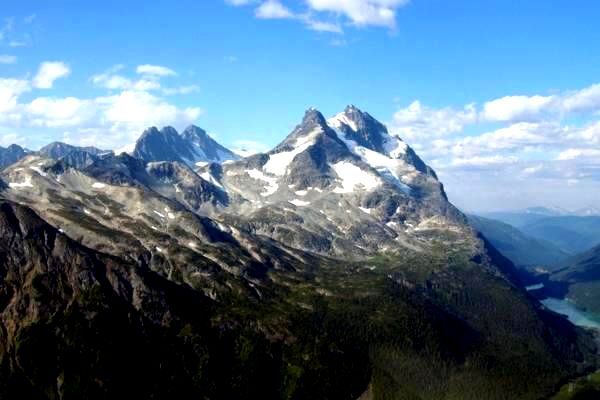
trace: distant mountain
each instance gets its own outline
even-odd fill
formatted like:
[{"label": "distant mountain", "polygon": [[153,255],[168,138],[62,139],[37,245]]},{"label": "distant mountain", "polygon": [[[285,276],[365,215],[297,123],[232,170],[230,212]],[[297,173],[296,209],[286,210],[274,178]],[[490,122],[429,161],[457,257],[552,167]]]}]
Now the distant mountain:
[{"label": "distant mountain", "polygon": [[562,215],[554,210],[548,209],[544,207],[534,207],[529,209],[510,211],[488,212],[476,214],[478,215],[487,218],[503,222],[518,228],[520,228],[539,220],[554,216]]},{"label": "distant mountain", "polygon": [[550,243],[565,253],[572,255],[582,252],[600,243],[600,216],[594,215],[593,208],[579,210],[575,216],[575,212],[563,212],[556,209],[537,207],[521,211],[481,213],[480,216],[509,224],[531,237]]},{"label": "distant mountain", "polygon": [[531,236],[551,243],[563,251],[574,254],[585,251],[600,243],[600,216],[585,217],[575,216],[561,216],[559,217],[550,217],[537,219],[524,226],[519,227],[523,232]]},{"label": "distant mountain", "polygon": [[563,261],[558,265],[559,269],[549,277],[551,281],[562,284],[565,292],[564,296],[575,303],[579,307],[586,309],[600,316],[600,245]]},{"label": "distant mountain", "polygon": [[156,161],[175,161],[187,164],[188,166],[193,167],[199,163],[216,162],[218,163],[230,160],[238,160],[239,156],[222,146],[213,139],[203,130],[195,126],[189,126],[180,135],[173,127],[165,127],[160,130],[154,127],[147,129],[137,141],[132,155],[147,162]]},{"label": "distant mountain", "polygon": [[70,145],[62,142],[53,142],[41,148],[38,152],[41,156],[51,158],[57,160],[70,154],[74,152],[85,152],[95,156],[101,155],[102,154],[111,153],[111,151],[102,150],[92,146],[84,147]]},{"label": "distant mountain", "polygon": [[600,216],[600,209],[599,207],[589,206],[590,207],[581,208],[574,211],[573,213],[578,216]]},{"label": "distant mountain", "polygon": [[498,221],[473,215],[468,215],[469,221],[473,227],[484,235],[500,252],[511,260],[516,265],[522,267],[531,267],[542,266],[548,269],[553,269],[556,263],[566,259],[569,255],[552,244],[547,242],[530,237],[511,225]]},{"label": "distant mountain", "polygon": [[10,165],[18,161],[27,155],[29,151],[16,144],[12,144],[6,148],[0,147],[0,169]]}]

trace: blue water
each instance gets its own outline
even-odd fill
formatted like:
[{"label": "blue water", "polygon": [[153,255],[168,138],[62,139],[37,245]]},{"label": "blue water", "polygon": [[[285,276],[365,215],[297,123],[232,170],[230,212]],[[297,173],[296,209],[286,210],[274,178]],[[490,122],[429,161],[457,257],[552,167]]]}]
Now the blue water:
[{"label": "blue water", "polygon": [[574,304],[567,300],[554,298],[548,298],[540,302],[549,309],[553,311],[566,316],[573,324],[585,327],[600,329],[600,321],[588,313],[577,308],[576,308]]},{"label": "blue water", "polygon": [[524,288],[528,291],[538,290],[544,288],[544,284],[542,283],[538,283],[540,284],[529,285],[531,286],[527,286]]}]

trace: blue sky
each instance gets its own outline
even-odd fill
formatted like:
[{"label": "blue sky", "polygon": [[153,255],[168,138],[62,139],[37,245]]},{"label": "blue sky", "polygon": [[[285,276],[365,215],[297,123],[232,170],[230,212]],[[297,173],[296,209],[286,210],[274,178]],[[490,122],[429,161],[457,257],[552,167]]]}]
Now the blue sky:
[{"label": "blue sky", "polygon": [[575,208],[593,205],[600,194],[600,52],[599,3],[590,1],[428,0],[299,0],[107,1],[95,2],[2,0],[0,11],[0,146],[15,142],[35,149],[52,140],[119,149],[131,144],[147,125],[173,125],[178,129],[195,122],[229,147],[264,150],[276,144],[299,122],[305,109],[313,105],[329,117],[352,103],[371,113],[413,146],[440,173],[452,200],[466,209],[483,210],[541,205]]}]

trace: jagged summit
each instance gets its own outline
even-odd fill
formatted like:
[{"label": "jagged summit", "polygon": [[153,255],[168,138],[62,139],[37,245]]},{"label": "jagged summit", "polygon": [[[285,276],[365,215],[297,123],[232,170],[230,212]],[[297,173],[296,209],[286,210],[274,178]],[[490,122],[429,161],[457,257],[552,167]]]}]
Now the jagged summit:
[{"label": "jagged summit", "polygon": [[288,150],[291,148],[297,148],[299,144],[306,144],[315,142],[318,137],[322,136],[326,136],[335,142],[337,141],[336,134],[330,128],[325,118],[320,111],[315,108],[309,108],[305,113],[302,120],[286,138],[268,154],[278,153],[284,150]]},{"label": "jagged summit", "polygon": [[16,144],[12,144],[6,148],[0,147],[0,169],[1,169],[18,161],[24,157],[30,152],[26,149]]},{"label": "jagged summit", "polygon": [[193,167],[199,163],[214,162],[220,162],[238,159],[238,156],[218,143],[213,139],[202,129],[193,125],[187,128],[180,134],[172,127],[168,126],[161,129],[160,131],[155,127],[147,128],[136,143],[133,155],[147,162],[158,161],[175,161],[184,163],[191,167]]},{"label": "jagged summit", "polygon": [[382,159],[376,162],[377,157],[369,156],[369,150],[376,152],[394,160],[400,160],[424,174],[437,178],[435,172],[423,162],[416,152],[399,137],[390,134],[386,126],[367,113],[352,105],[348,105],[344,111],[329,119],[328,124],[336,130],[341,138],[346,141],[353,151],[363,158],[371,158],[370,163],[375,162],[375,168],[384,168],[395,175],[390,168],[394,169],[398,167],[389,164],[391,163]]},{"label": "jagged summit", "polygon": [[360,145],[381,153],[389,153],[385,147],[387,141],[389,141],[387,128],[369,114],[362,111],[353,105],[348,105],[344,111],[329,120],[330,124],[344,133],[348,139],[353,140]]},{"label": "jagged summit", "polygon": [[98,148],[92,146],[88,146],[84,147],[71,145],[66,143],[57,141],[49,144],[41,148],[38,152],[40,155],[58,160],[59,159],[68,155],[73,152],[86,152],[90,154],[95,156],[100,155],[106,153],[111,153],[110,151],[102,150]]}]

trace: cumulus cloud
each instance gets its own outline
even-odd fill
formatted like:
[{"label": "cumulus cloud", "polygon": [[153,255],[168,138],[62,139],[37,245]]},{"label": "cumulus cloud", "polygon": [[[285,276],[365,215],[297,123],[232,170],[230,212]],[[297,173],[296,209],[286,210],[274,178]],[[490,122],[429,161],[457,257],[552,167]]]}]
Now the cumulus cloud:
[{"label": "cumulus cloud", "polygon": [[[35,96],[37,89],[50,89],[55,80],[68,74],[66,64],[55,62],[42,64],[33,80],[0,78],[0,132],[11,130],[17,132],[21,129],[46,128],[55,133],[62,132],[62,136],[74,144],[87,145],[91,144],[109,149],[120,148],[131,145],[146,127],[170,125],[181,127],[195,122],[203,111],[198,107],[180,107],[170,103],[160,95],[188,94],[198,90],[197,85],[185,85],[168,88],[161,88],[160,79],[167,76],[174,76],[174,71],[170,72],[163,70],[158,66],[141,66],[137,68],[138,77],[130,78],[123,74],[124,67],[120,64],[90,78],[91,83],[96,87],[109,90],[106,95],[90,98],[47,96]],[[23,101],[22,95],[33,91],[34,97],[29,101]],[[5,135],[3,140],[9,140],[10,136]]]},{"label": "cumulus cloud", "polygon": [[[396,111],[388,124],[391,132],[405,139],[428,162],[435,167],[449,192],[451,199],[458,200],[459,205],[475,208],[487,201],[492,207],[506,208],[510,204],[524,204],[525,199],[532,201],[529,205],[544,204],[542,193],[566,204],[580,202],[580,206],[594,196],[600,196],[600,105],[600,84],[594,84],[583,88],[553,93],[552,95],[509,95],[475,104],[468,104],[462,107],[429,107],[416,100]],[[576,192],[567,192],[565,187],[589,191],[592,195],[571,201],[569,197]],[[480,189],[489,193],[479,195]],[[460,188],[469,187],[468,193]]]},{"label": "cumulus cloud", "polygon": [[400,136],[409,140],[418,139],[422,140],[432,138],[446,136],[453,133],[461,132],[466,125],[476,122],[477,118],[477,112],[474,105],[467,105],[459,111],[450,107],[436,109],[425,106],[419,101],[414,101],[408,107],[398,110],[394,115],[391,125],[391,129]]},{"label": "cumulus cloud", "polygon": [[73,97],[60,98],[46,97],[38,97],[25,106],[25,110],[30,119],[30,123],[35,126],[50,127],[67,127],[79,125],[91,119],[96,113],[96,108],[91,100],[83,100]]},{"label": "cumulus cloud", "polygon": [[306,0],[312,10],[324,12],[332,12],[346,17],[353,24],[360,26],[380,26],[394,28],[396,23],[396,10],[408,4],[409,0]]},{"label": "cumulus cloud", "polygon": [[15,109],[18,103],[18,99],[20,95],[31,90],[30,84],[27,80],[4,78],[0,78],[0,121],[7,117],[7,113]]},{"label": "cumulus cloud", "polygon": [[461,157],[453,159],[451,165],[453,166],[484,167],[496,165],[501,164],[501,165],[514,163],[518,161],[517,157],[511,156],[491,155],[493,156],[483,156]]},{"label": "cumulus cloud", "polygon": [[557,156],[557,160],[565,161],[566,160],[572,160],[584,158],[596,158],[600,159],[600,149],[586,148],[570,148],[563,151]]},{"label": "cumulus cloud", "polygon": [[485,103],[482,115],[483,118],[490,121],[527,121],[536,120],[542,117],[543,113],[550,112],[552,108],[552,103],[557,99],[553,96],[508,96],[502,98],[493,100]]},{"label": "cumulus cloud", "polygon": [[569,91],[560,94],[549,96],[540,95],[526,96],[522,95],[508,96],[486,102],[483,107],[481,118],[490,121],[510,122],[543,120],[550,118],[563,118],[571,114],[582,113],[595,113],[600,112],[600,84],[595,84],[579,90]]},{"label": "cumulus cloud", "polygon": [[62,62],[55,61],[53,62],[43,62],[40,66],[37,73],[34,78],[32,82],[33,87],[41,89],[48,89],[52,88],[55,81],[61,78],[65,77],[69,75],[71,71],[68,65]]},{"label": "cumulus cloud", "polygon": [[164,88],[162,89],[162,93],[169,96],[176,95],[184,95],[198,92],[200,89],[198,85],[184,85],[186,86],[170,87]]},{"label": "cumulus cloud", "polygon": [[164,66],[156,65],[145,64],[137,67],[135,71],[139,74],[154,76],[175,76],[176,72],[169,68]]},{"label": "cumulus cloud", "polygon": [[288,4],[281,0],[224,0],[227,4],[235,6],[245,6],[249,5],[256,6],[254,13],[258,19],[287,19],[299,21],[309,29],[320,32],[326,32],[338,34],[343,33],[342,25],[361,27],[374,26],[395,29],[396,23],[397,10],[407,5],[410,0],[306,0],[302,6],[292,10]]},{"label": "cumulus cloud", "polygon": [[0,135],[0,146],[6,147],[11,145],[12,144],[17,144],[22,146],[26,146],[25,145],[27,141],[26,138],[16,133],[12,132],[11,133],[1,134]]},{"label": "cumulus cloud", "polygon": [[293,18],[294,14],[286,7],[277,0],[267,0],[260,4],[260,6],[255,10],[255,14],[257,18],[266,19],[282,19]]}]

